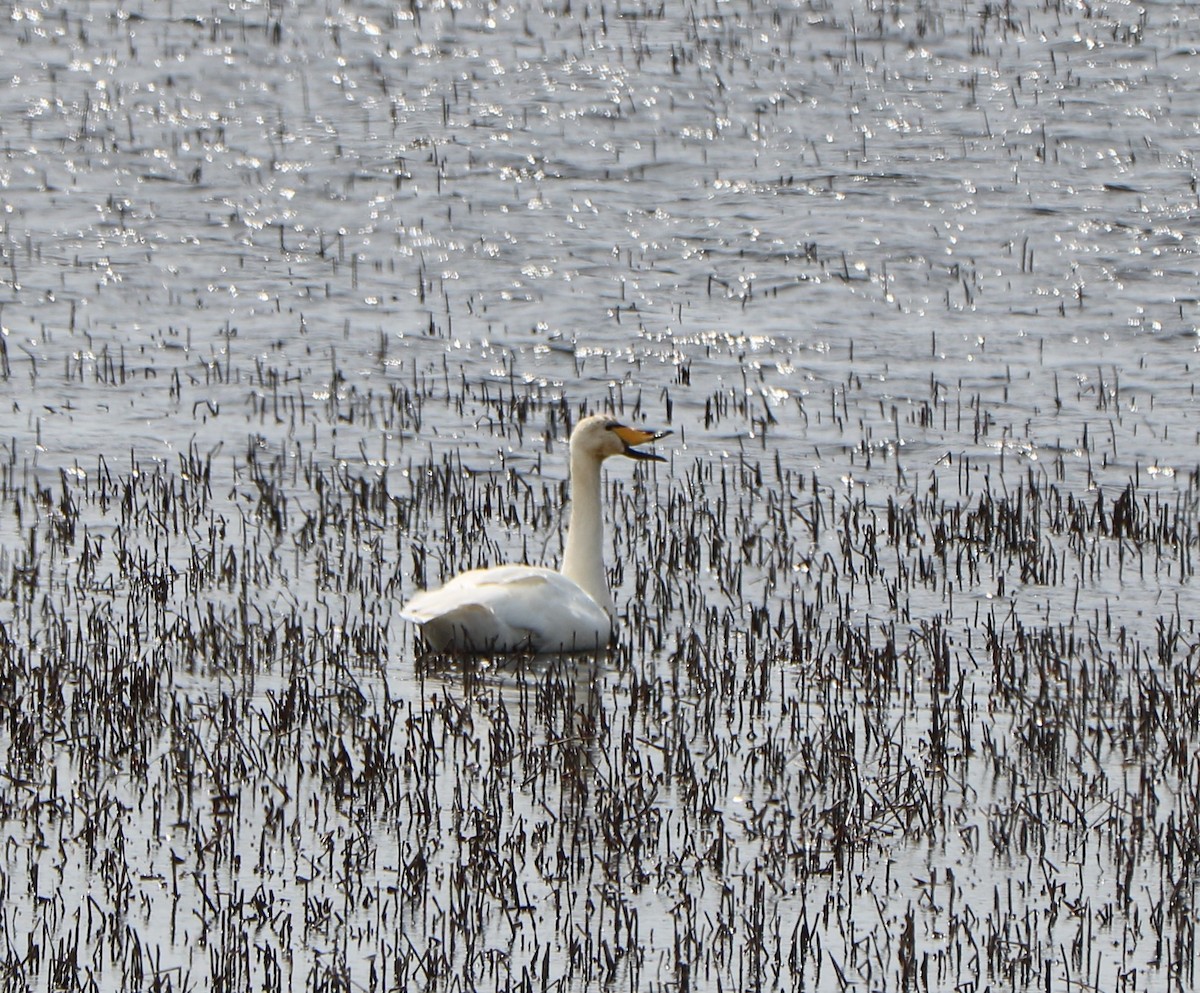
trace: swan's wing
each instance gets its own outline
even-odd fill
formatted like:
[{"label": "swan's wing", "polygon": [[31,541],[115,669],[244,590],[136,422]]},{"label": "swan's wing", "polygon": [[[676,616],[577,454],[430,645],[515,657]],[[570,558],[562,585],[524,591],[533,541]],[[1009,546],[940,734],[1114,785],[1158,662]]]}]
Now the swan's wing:
[{"label": "swan's wing", "polygon": [[521,566],[500,566],[489,568],[470,570],[456,576],[438,588],[417,593],[400,609],[401,616],[419,623],[468,604],[487,606],[507,604],[515,610],[525,603],[534,604],[539,596],[546,595],[555,588],[555,581],[565,579],[560,573],[544,568]]},{"label": "swan's wing", "polygon": [[606,612],[578,585],[557,571],[529,566],[502,566],[464,572],[440,588],[416,594],[400,611],[401,616],[420,625],[427,641],[439,650],[486,652],[585,650],[606,644],[611,635],[611,621]]}]

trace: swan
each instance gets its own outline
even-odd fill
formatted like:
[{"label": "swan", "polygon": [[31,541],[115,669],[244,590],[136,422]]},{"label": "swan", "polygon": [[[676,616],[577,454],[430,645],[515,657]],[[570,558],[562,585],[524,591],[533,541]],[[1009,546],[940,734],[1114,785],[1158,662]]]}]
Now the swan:
[{"label": "swan", "polygon": [[603,557],[603,527],[601,503],[601,462],[615,455],[641,460],[666,461],[662,456],[635,447],[664,437],[670,431],[656,432],[626,426],[611,416],[600,414],[581,419],[569,438],[571,511],[561,570],[525,565],[506,565],[470,570],[459,574],[439,588],[416,593],[400,610],[401,617],[418,625],[425,640],[435,651],[464,653],[559,652],[587,651],[602,647],[611,640],[615,607],[608,587]]}]

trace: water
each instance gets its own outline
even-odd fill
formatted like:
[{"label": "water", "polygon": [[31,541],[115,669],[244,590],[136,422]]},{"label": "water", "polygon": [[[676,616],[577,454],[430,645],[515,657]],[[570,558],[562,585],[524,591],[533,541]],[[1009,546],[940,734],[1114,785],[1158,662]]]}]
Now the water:
[{"label": "water", "polygon": [[[1189,4],[730,2],[697,4],[413,5],[12,5],[0,37],[3,446],[0,450],[0,663],[2,975],[11,989],[676,988],[1190,988],[1194,981],[1197,685],[1193,579],[1197,549],[1196,10]],[[483,561],[554,561],[561,550],[567,421],[606,404],[627,419],[673,429],[667,467],[609,470],[610,564],[626,625],[618,649],[600,660],[512,660],[471,667],[421,659],[396,609],[410,591]]]}]

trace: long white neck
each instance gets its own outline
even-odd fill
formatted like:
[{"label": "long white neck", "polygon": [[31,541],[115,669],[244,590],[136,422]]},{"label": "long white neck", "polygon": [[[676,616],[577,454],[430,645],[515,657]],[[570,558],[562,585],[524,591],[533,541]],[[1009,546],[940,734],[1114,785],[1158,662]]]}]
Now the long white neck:
[{"label": "long white neck", "polygon": [[575,582],[612,616],[614,612],[614,604],[608,587],[603,558],[603,520],[601,502],[600,462],[594,458],[572,452],[570,469],[571,509],[566,545],[561,572]]}]

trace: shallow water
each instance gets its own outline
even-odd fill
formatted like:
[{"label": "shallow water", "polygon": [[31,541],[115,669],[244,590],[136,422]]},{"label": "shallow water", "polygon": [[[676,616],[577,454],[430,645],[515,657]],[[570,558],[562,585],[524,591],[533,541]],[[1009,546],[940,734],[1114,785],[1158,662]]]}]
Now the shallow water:
[{"label": "shallow water", "polygon": [[[0,859],[0,968],[10,989],[762,988],[1165,989],[1194,984],[1199,717],[1193,574],[1199,545],[1196,444],[1196,8],[1174,3],[730,3],[691,4],[240,5],[13,5],[1,34],[0,369],[6,414],[1,451],[0,814],[10,841]],[[555,560],[562,549],[565,434],[582,411],[604,408],[673,431],[667,466],[609,469],[610,567],[626,625],[614,653],[597,660],[505,660],[475,667],[422,658],[396,610],[408,593],[476,563]]]}]

